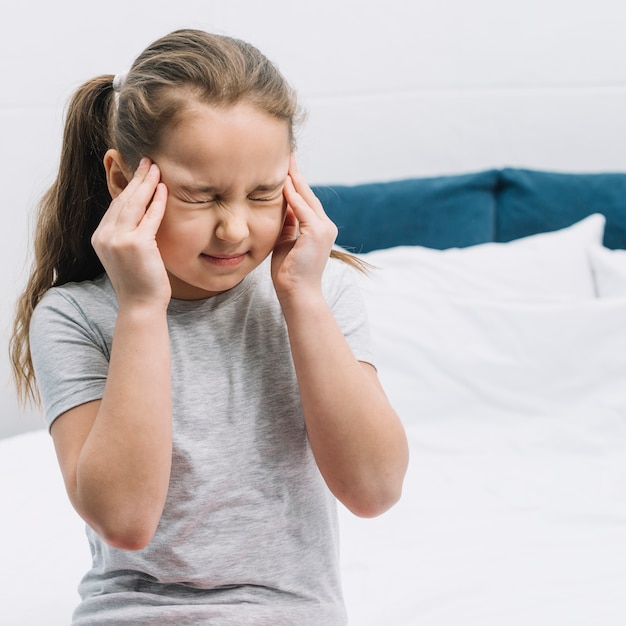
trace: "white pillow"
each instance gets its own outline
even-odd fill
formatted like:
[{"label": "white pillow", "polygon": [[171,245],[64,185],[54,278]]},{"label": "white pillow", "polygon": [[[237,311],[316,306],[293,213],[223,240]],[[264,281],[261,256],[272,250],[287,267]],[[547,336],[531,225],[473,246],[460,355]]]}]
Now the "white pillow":
[{"label": "white pillow", "polygon": [[506,243],[489,243],[463,248],[436,250],[418,246],[403,246],[356,255],[380,269],[372,271],[371,281],[373,290],[379,281],[391,284],[397,289],[420,293],[447,294],[457,296],[485,296],[509,299],[546,298],[571,298],[582,299],[595,297],[595,287],[587,250],[590,246],[601,246],[606,218],[600,214],[594,214],[571,226],[557,231],[529,236]]},{"label": "white pillow", "polygon": [[559,416],[569,420],[579,416],[592,416],[601,432],[600,415],[613,416],[622,422],[626,405],[626,323],[626,298],[527,302],[478,300],[408,294],[393,288],[380,288],[377,293],[365,293],[365,302],[369,313],[374,359],[382,383],[392,403],[405,423],[454,416],[463,418],[503,420],[512,415]]},{"label": "white pillow", "polygon": [[605,297],[615,297],[626,296],[626,250],[613,250],[600,246],[594,246],[589,249],[589,255],[594,276],[597,296],[602,298]]}]

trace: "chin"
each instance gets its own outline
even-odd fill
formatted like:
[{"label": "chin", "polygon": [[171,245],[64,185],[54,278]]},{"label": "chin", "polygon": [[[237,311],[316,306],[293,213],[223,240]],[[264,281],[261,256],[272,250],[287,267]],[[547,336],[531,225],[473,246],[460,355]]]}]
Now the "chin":
[{"label": "chin", "polygon": [[192,282],[184,282],[177,278],[171,279],[172,294],[172,298],[182,300],[196,300],[205,299],[227,291],[233,288],[239,284],[247,274],[235,277],[234,276],[224,280],[217,280]]}]

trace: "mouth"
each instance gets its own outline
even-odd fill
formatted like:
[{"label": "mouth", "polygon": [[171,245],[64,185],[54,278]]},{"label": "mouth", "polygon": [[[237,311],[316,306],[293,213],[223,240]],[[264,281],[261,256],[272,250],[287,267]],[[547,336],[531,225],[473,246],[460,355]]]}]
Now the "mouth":
[{"label": "mouth", "polygon": [[243,254],[229,255],[220,255],[200,254],[201,258],[215,266],[224,267],[235,267],[242,263],[246,257],[248,253],[241,253]]}]

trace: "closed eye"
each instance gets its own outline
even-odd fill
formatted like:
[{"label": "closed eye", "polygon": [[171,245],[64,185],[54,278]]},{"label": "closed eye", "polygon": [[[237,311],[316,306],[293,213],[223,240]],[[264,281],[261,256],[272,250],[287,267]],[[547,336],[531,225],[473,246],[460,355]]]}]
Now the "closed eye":
[{"label": "closed eye", "polygon": [[285,181],[283,179],[278,181],[260,185],[253,189],[248,196],[248,200],[255,202],[273,202],[277,201],[283,197],[283,189]]},{"label": "closed eye", "polygon": [[257,202],[271,202],[276,201],[282,198],[282,184],[278,190],[276,184],[270,189],[259,189],[255,190],[255,193],[249,195],[248,197],[250,201]]},{"label": "closed eye", "polygon": [[218,194],[211,188],[190,188],[181,186],[174,192],[177,198],[184,203],[193,205],[200,204],[209,204],[218,200]]},{"label": "closed eye", "polygon": [[270,197],[252,197],[248,198],[252,201],[257,202],[268,202],[277,200],[279,196],[274,196]]},{"label": "closed eye", "polygon": [[190,197],[179,195],[178,199],[182,202],[189,205],[196,205],[209,204],[213,203],[217,201],[217,197],[213,197],[199,198],[193,199]]}]

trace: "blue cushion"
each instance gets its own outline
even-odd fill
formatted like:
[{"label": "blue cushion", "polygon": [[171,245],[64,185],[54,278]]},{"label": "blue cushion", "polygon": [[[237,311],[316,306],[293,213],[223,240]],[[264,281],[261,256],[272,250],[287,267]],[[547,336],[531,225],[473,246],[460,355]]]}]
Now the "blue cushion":
[{"label": "blue cushion", "polygon": [[611,248],[626,248],[626,173],[571,174],[507,168],[501,171],[497,202],[496,241],[507,241],[539,232],[555,230],[566,227],[593,213],[603,213],[607,219],[604,244]]},{"label": "blue cushion", "polygon": [[498,177],[496,169],[477,173],[372,183],[350,186],[314,186],[313,190],[321,201],[327,213],[339,228],[337,243],[353,252],[366,252],[401,245],[419,245],[440,249],[452,247],[464,247],[493,240],[495,233],[495,196],[494,192]]}]

